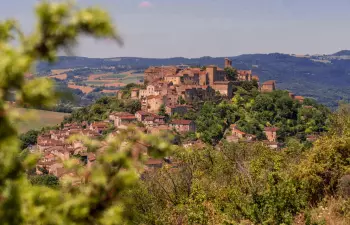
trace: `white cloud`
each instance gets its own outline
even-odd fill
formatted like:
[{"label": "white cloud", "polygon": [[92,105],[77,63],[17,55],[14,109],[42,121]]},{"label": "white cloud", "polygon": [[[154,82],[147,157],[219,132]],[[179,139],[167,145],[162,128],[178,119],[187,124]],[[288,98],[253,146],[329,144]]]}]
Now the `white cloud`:
[{"label": "white cloud", "polygon": [[141,8],[148,8],[152,6],[152,5],[153,4],[148,1],[144,1],[140,3],[139,6]]}]

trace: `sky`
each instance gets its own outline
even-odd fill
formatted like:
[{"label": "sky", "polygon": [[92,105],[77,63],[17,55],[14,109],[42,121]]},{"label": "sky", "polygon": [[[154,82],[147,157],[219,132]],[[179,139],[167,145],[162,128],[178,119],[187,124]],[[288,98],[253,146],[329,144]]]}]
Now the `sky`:
[{"label": "sky", "polygon": [[[350,49],[350,0],[151,0],[147,1],[139,0],[75,0],[81,7],[95,5],[102,7],[111,15],[119,33],[123,38],[125,43],[122,47],[105,40],[98,40],[82,37],[78,45],[74,50],[74,55],[90,57],[121,57],[125,56],[162,58],[171,57],[232,56],[253,53],[267,53],[278,52],[290,54],[329,54],[345,49]],[[34,7],[38,0],[0,0],[0,19],[17,18],[26,32],[30,32],[35,25]]]}]

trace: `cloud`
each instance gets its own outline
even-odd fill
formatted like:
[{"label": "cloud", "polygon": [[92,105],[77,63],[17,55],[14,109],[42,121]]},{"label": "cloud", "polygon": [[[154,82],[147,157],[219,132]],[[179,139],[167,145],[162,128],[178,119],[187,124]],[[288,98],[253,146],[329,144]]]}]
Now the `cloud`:
[{"label": "cloud", "polygon": [[148,1],[144,1],[140,3],[139,6],[141,8],[148,8],[152,6],[152,5],[153,4]]}]

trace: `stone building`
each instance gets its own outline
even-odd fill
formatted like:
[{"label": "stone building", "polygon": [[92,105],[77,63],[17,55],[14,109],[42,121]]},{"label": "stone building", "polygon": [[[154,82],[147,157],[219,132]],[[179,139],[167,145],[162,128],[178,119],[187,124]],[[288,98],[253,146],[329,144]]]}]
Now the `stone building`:
[{"label": "stone building", "polygon": [[268,141],[271,142],[277,142],[277,131],[280,129],[276,127],[265,127],[264,132]]},{"label": "stone building", "polygon": [[166,114],[168,114],[170,116],[175,115],[173,114],[183,115],[187,113],[189,108],[189,106],[185,105],[179,105],[171,106],[167,105],[166,108]]},{"label": "stone building", "polygon": [[252,70],[238,70],[237,73],[237,79],[240,81],[252,81]]},{"label": "stone building", "polygon": [[196,130],[196,126],[194,122],[195,121],[189,120],[174,120],[170,122],[169,127],[170,127],[180,133],[193,132],[197,131]]},{"label": "stone building", "polygon": [[261,87],[261,89],[260,87],[261,92],[271,92],[275,90],[276,90],[276,82],[274,80],[270,80],[265,82],[264,82]]},{"label": "stone building", "polygon": [[141,91],[137,88],[133,88],[132,90],[131,88],[131,99],[135,100],[139,98],[139,91]]},{"label": "stone building", "polygon": [[136,118],[135,115],[131,114],[127,112],[118,112],[120,113],[115,113],[114,125],[117,128],[119,128],[123,126],[126,126],[134,122],[136,122]]},{"label": "stone building", "polygon": [[163,105],[163,97],[158,95],[159,96],[149,96],[145,99],[147,99],[147,112],[150,112],[155,113],[159,112],[160,107]]}]

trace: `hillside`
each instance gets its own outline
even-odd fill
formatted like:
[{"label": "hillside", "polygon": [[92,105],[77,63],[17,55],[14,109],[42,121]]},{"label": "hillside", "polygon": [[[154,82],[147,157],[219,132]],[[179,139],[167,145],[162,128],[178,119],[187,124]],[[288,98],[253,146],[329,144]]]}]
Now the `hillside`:
[{"label": "hillside", "polygon": [[21,123],[19,129],[20,133],[24,133],[30,130],[39,130],[43,128],[44,127],[54,126],[58,125],[63,121],[64,117],[70,115],[66,113],[61,113],[49,111],[41,110],[27,109],[21,108],[19,110],[21,114],[28,113],[32,114],[30,115],[35,115],[35,118],[29,122],[24,123]]},{"label": "hillside", "polygon": [[[350,101],[350,78],[349,74],[350,70],[350,61],[345,57],[348,51],[341,51],[332,56],[312,57],[297,57],[290,55],[276,53],[268,54],[252,54],[229,57],[233,61],[233,65],[239,69],[252,69],[254,74],[260,75],[260,81],[264,81],[272,79],[277,80],[278,87],[282,89],[287,89],[297,94],[313,98],[331,107],[336,107],[339,100]],[[58,63],[52,65],[45,63],[38,63],[37,67],[38,71],[46,71],[53,69],[82,68],[82,67],[97,68],[112,66],[119,68],[142,70],[150,66],[173,65],[206,65],[215,64],[223,67],[224,57],[215,57],[185,58],[181,57],[160,59],[152,58],[120,57],[122,58],[107,58],[103,59],[79,57],[59,57]]]}]

